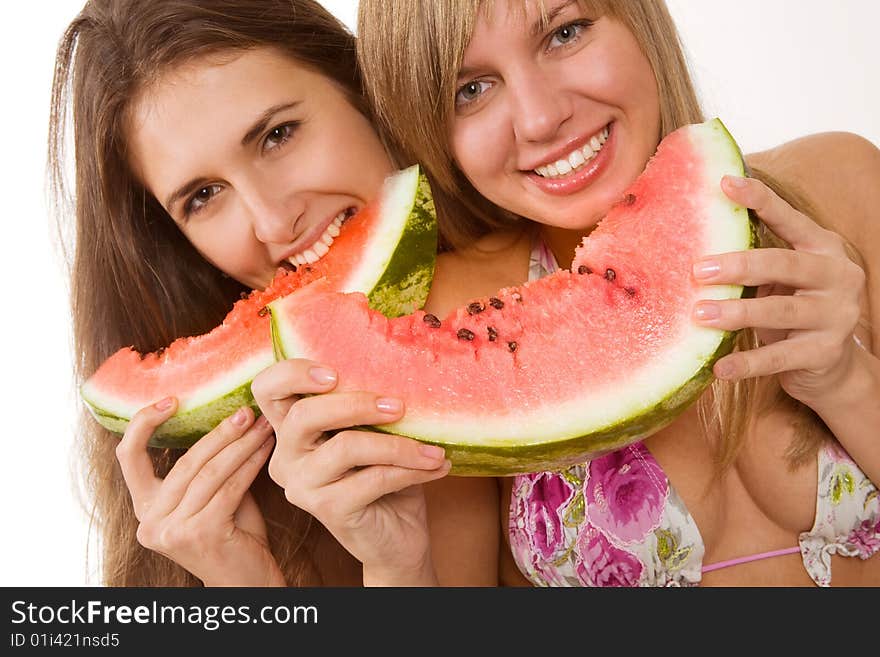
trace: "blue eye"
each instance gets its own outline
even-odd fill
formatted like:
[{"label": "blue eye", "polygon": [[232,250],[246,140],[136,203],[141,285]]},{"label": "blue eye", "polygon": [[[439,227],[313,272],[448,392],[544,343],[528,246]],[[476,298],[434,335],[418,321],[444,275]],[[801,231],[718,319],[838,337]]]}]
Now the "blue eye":
[{"label": "blue eye", "polygon": [[569,45],[577,40],[585,29],[592,25],[593,21],[587,20],[580,20],[563,25],[552,32],[549,45],[551,48]]},{"label": "blue eye", "polygon": [[456,94],[456,106],[463,106],[478,99],[491,85],[488,81],[473,80],[460,87]]}]

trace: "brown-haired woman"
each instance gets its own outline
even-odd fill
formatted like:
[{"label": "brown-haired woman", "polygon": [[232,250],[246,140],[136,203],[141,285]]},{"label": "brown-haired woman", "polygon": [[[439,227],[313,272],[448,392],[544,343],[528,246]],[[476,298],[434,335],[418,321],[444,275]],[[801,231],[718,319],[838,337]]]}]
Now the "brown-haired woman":
[{"label": "brown-haired woman", "polygon": [[[75,238],[72,247],[72,301],[78,376],[86,377],[116,349],[133,344],[140,352],[154,351],[178,337],[207,332],[221,320],[242,291],[267,285],[280,265],[319,258],[332,240],[332,221],[365,205],[393,168],[362,98],[351,33],[313,0],[90,0],[65,32],[57,56],[50,139],[53,184],[63,208],[74,198]],[[324,442],[321,431],[396,419],[401,409],[379,395],[324,395],[325,410],[309,406],[286,418],[295,395],[333,391],[335,374],[316,363],[289,361],[263,378],[257,396],[265,415],[256,421],[250,409],[241,409],[186,452],[146,448],[153,429],[175,411],[176,400],[164,399],[138,413],[119,442],[84,415],[82,429],[84,464],[102,551],[104,585],[354,585],[367,583],[419,583],[426,572],[443,583],[485,583],[485,572],[495,577],[497,530],[495,490],[463,479],[443,479],[449,468],[442,455],[407,439],[344,431]],[[414,520],[437,537],[430,556],[399,551],[371,561],[342,546],[334,515],[341,507],[350,514],[370,514],[392,524]],[[75,190],[65,189],[63,149],[69,114],[75,151]],[[273,424],[278,431],[272,474],[309,513],[291,504],[264,468],[274,446]],[[309,505],[302,491],[316,498],[331,480],[346,497],[323,496],[339,504]],[[308,443],[293,443],[288,434],[302,423],[318,432]],[[289,471],[305,459],[308,482],[290,482]],[[480,487],[489,494],[484,505],[461,505],[456,497],[480,498]],[[323,456],[336,444],[345,444],[354,454]],[[357,497],[342,485],[355,480]],[[462,544],[471,560],[461,564]]]},{"label": "brown-haired woman", "polygon": [[[694,277],[706,284],[730,283],[762,286],[758,299],[698,304],[693,320],[706,326],[743,330],[738,350],[715,364],[716,381],[704,397],[670,426],[642,442],[564,471],[501,479],[502,519],[510,548],[504,576],[543,585],[809,585],[839,585],[880,584],[880,441],[880,363],[872,352],[880,337],[875,308],[880,307],[880,272],[864,265],[880,259],[880,224],[870,215],[880,203],[880,150],[856,135],[836,133],[806,138],[748,158],[754,178],[718,181],[729,199],[756,210],[765,225],[762,250],[721,255],[695,264]],[[382,125],[400,146],[402,159],[421,162],[431,178],[445,242],[458,249],[441,256],[428,310],[441,315],[458,304],[571,263],[573,249],[642,170],[661,138],[682,125],[703,121],[673,23],[662,0],[498,0],[463,4],[454,0],[360,0],[358,49],[368,91]]]}]

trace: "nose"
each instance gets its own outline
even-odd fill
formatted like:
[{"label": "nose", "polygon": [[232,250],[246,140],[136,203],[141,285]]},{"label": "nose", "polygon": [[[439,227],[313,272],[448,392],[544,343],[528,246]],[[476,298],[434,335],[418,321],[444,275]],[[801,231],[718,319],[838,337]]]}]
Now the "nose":
[{"label": "nose", "polygon": [[295,226],[304,211],[304,204],[295,196],[278,189],[268,181],[250,181],[239,185],[238,191],[243,205],[251,218],[254,233],[259,242],[279,244],[288,243],[295,238]]},{"label": "nose", "polygon": [[566,95],[554,88],[552,78],[541,71],[537,65],[521,68],[514,77],[508,79],[507,83],[511,95],[514,100],[513,104],[514,112],[513,121],[515,136],[519,142],[542,142],[552,140],[556,135],[560,127],[572,115],[571,106]]}]

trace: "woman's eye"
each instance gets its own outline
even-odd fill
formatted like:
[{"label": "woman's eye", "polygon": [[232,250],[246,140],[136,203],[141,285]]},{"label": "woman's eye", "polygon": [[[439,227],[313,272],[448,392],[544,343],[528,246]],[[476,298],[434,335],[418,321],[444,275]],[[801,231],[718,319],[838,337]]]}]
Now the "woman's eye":
[{"label": "woman's eye", "polygon": [[215,184],[206,186],[199,189],[190,197],[185,206],[184,211],[186,216],[199,212],[220,191],[221,187]]},{"label": "woman's eye", "polygon": [[282,145],[288,141],[292,135],[295,128],[296,124],[292,123],[288,123],[271,129],[264,139],[264,150],[272,150]]},{"label": "woman's eye", "polygon": [[473,80],[460,87],[456,95],[456,106],[463,106],[479,98],[490,86],[489,82]]},{"label": "woman's eye", "polygon": [[581,34],[583,30],[587,28],[592,21],[579,21],[566,24],[553,31],[550,41],[550,47],[555,47],[564,46],[576,41]]}]

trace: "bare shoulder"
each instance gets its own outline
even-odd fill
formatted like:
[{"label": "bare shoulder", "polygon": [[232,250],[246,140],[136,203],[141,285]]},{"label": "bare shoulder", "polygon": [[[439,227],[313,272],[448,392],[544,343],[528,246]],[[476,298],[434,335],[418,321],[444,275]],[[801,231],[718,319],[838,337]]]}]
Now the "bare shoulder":
[{"label": "bare shoulder", "polygon": [[528,260],[528,240],[521,231],[492,233],[478,240],[468,248],[443,253],[438,256],[430,294],[425,306],[426,311],[443,318],[452,310],[473,298],[492,294],[501,288],[522,283],[527,276]]},{"label": "bare shoulder", "polygon": [[826,227],[839,232],[862,249],[875,254],[880,246],[880,148],[869,140],[857,134],[846,132],[827,132],[802,137],[747,157],[749,164],[763,169],[782,182],[796,185],[807,197],[821,216],[815,218]]}]

